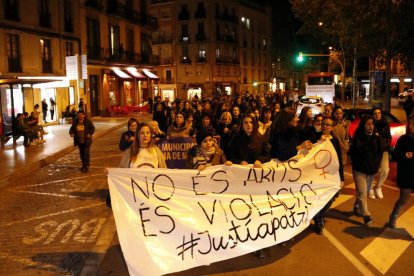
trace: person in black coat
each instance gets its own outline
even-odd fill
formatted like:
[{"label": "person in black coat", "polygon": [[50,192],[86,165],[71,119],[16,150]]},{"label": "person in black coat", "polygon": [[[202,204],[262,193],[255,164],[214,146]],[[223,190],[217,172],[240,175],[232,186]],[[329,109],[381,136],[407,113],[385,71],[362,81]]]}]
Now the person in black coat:
[{"label": "person in black coat", "polygon": [[[344,174],[342,161],[341,154],[341,147],[338,138],[332,135],[333,125],[334,127],[334,122],[332,118],[328,117],[323,119],[321,140],[329,140],[332,144],[336,152],[339,164],[339,172],[341,183],[341,189],[344,185]],[[331,206],[335,200],[339,196],[339,192],[333,196],[321,210],[317,213],[313,219],[315,225],[314,229],[317,234],[322,235],[325,224],[325,217]]]},{"label": "person in black coat", "polygon": [[74,146],[78,146],[82,163],[81,172],[88,172],[88,168],[90,164],[90,147],[92,143],[92,136],[95,130],[95,127],[92,121],[86,118],[84,111],[77,111],[77,117],[74,121],[69,131],[70,136],[74,138]]},{"label": "person in black coat", "polygon": [[414,183],[413,179],[414,163],[414,114],[409,117],[406,134],[402,135],[397,141],[393,154],[393,158],[397,163],[397,185],[400,190],[400,195],[398,199],[395,204],[390,216],[389,223],[388,221],[387,226],[391,228],[396,228],[396,222],[399,215],[402,207],[407,204],[412,192],[414,191]]},{"label": "person in black coat", "polygon": [[382,156],[383,151],[381,145],[380,137],[374,133],[374,121],[372,115],[366,115],[361,120],[355,132],[351,145],[350,153],[352,164],[352,171],[357,193],[357,196],[354,207],[354,214],[358,216],[363,215],[364,224],[367,225],[372,223],[371,215],[368,209],[367,198],[368,191],[372,184],[374,176],[378,171]]},{"label": "person in black coat", "polygon": [[270,146],[263,135],[258,132],[258,123],[253,117],[247,116],[242,119],[242,125],[240,129],[232,138],[230,142],[230,154],[229,159],[235,164],[247,165],[248,164],[254,164],[254,167],[260,167],[262,163],[268,162],[271,160],[270,153]]},{"label": "person in black coat", "polygon": [[138,120],[134,118],[130,118],[127,123],[127,126],[128,130],[122,133],[121,136],[119,144],[119,149],[122,151],[124,151],[130,147],[133,143],[135,139],[135,133],[137,129],[138,125]]},{"label": "person in black coat", "polygon": [[296,115],[296,109],[289,107],[285,107],[279,114],[276,120],[272,122],[270,138],[271,150],[271,157],[276,158],[280,161],[286,161],[291,158],[295,156],[299,150],[304,149],[308,150],[312,148],[312,144],[308,139],[302,142],[301,135],[300,131],[298,127],[298,118]]}]

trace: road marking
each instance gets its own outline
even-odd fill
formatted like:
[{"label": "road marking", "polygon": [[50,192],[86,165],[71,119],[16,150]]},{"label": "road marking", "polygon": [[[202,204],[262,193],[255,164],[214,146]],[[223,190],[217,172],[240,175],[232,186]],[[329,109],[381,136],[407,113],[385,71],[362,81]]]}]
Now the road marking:
[{"label": "road marking", "polygon": [[47,218],[53,216],[79,211],[83,209],[87,209],[97,207],[101,205],[106,204],[105,202],[99,202],[101,203],[90,204],[92,205],[83,206],[78,208],[74,208],[59,212],[54,213],[50,213],[46,215],[39,216],[17,221],[0,224],[0,227],[6,226],[10,226],[14,224],[21,223],[23,223],[39,219]]},{"label": "road marking", "polygon": [[93,174],[85,176],[71,178],[69,179],[62,179],[46,182],[39,183],[16,187],[15,189],[8,189],[8,191],[12,191],[19,190],[29,187],[37,187],[42,186],[59,183],[63,182],[67,182],[69,181],[73,182],[77,180],[81,180],[102,175],[102,173],[100,174]]},{"label": "road marking", "polygon": [[362,275],[367,276],[376,275],[366,267],[366,265],[361,262],[338,240],[325,228],[324,231],[324,235],[339,251],[339,252],[343,254],[345,258],[353,264],[356,269],[360,271]]},{"label": "road marking", "polygon": [[331,207],[331,208],[335,208],[345,202],[349,200],[350,199],[354,198],[354,195],[350,195],[340,194],[341,195],[337,198],[335,200]]},{"label": "road marking", "polygon": [[10,192],[19,193],[23,193],[39,195],[53,196],[58,197],[72,198],[87,199],[93,199],[93,197],[76,196],[67,194],[52,193],[40,192],[26,191],[18,190],[10,191]]},{"label": "road marking", "polygon": [[47,264],[39,262],[36,262],[31,259],[20,257],[22,256],[11,255],[6,253],[0,252],[0,258],[8,259],[8,260],[21,263],[26,266],[35,269],[41,269],[47,271],[52,271],[56,272],[63,273],[63,275],[72,275],[67,270],[51,264]]},{"label": "road marking", "polygon": [[[390,268],[411,244],[414,233],[414,205],[397,220],[398,229],[392,229],[388,228],[385,230],[366,247],[361,251],[361,255],[383,274],[387,273]],[[407,238],[407,234],[400,228],[404,228],[411,236]],[[403,239],[405,235],[407,239]]]}]

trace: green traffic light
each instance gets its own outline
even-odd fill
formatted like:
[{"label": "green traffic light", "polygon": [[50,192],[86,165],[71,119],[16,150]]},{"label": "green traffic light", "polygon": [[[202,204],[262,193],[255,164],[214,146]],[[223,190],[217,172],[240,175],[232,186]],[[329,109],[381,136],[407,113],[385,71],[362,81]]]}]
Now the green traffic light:
[{"label": "green traffic light", "polygon": [[304,60],[302,52],[300,52],[298,57],[297,58],[298,63],[299,62],[303,62]]}]

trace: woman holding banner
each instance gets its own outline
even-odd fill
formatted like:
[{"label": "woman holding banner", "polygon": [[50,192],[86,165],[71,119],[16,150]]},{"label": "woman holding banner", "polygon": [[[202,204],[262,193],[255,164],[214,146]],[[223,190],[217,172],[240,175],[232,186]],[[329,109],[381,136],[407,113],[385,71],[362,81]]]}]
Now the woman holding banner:
[{"label": "woman holding banner", "polygon": [[271,154],[272,158],[276,158],[280,161],[286,161],[291,158],[297,155],[298,151],[304,149],[308,150],[312,148],[312,144],[308,139],[302,143],[301,133],[298,127],[298,118],[296,115],[296,110],[292,107],[286,107],[281,111],[276,120],[272,124],[270,139],[271,147]]},{"label": "woman holding banner", "polygon": [[226,157],[223,151],[218,146],[216,141],[213,137],[213,132],[206,130],[197,131],[196,138],[197,145],[193,146],[188,152],[188,168],[192,169],[196,169],[200,171],[205,169],[206,167],[223,164],[229,165],[233,164],[231,162],[226,160]]},{"label": "woman holding banner", "polygon": [[138,127],[137,131],[135,135],[135,140],[133,144],[129,149],[125,150],[120,163],[119,168],[138,168],[142,167],[159,168],[166,168],[165,158],[161,151],[153,142],[151,134],[151,129],[147,123],[140,123]]},{"label": "woman holding banner", "polygon": [[262,163],[268,162],[271,160],[270,153],[270,146],[263,135],[258,132],[258,122],[252,116],[247,116],[242,119],[241,124],[242,124],[240,129],[232,138],[230,142],[230,154],[229,158],[233,163],[238,164],[245,165],[250,164],[254,164],[254,167],[260,167]]}]

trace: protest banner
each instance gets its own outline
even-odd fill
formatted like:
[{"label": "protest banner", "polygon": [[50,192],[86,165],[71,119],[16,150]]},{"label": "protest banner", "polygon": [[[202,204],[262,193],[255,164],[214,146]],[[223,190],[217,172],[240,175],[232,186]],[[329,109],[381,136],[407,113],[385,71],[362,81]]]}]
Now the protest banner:
[{"label": "protest banner", "polygon": [[112,208],[116,223],[119,240],[130,275],[160,275],[179,271],[239,256],[286,241],[303,231],[318,212],[337,192],[340,186],[337,155],[331,143],[327,141],[315,145],[306,155],[298,155],[286,162],[272,161],[254,169],[252,165],[212,166],[200,172],[195,170],[153,169],[132,169],[110,168],[108,172],[108,180],[112,201]]}]

